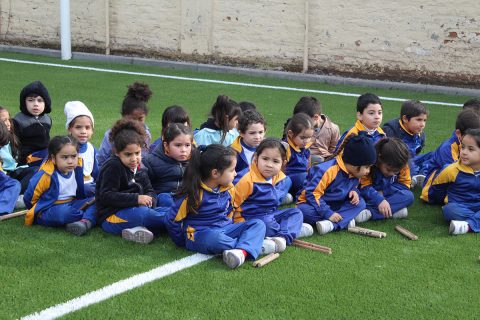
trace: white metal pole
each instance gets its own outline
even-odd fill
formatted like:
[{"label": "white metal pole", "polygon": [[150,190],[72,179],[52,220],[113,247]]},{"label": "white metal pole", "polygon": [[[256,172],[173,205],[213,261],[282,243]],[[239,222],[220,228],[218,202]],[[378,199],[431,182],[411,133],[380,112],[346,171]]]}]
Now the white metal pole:
[{"label": "white metal pole", "polygon": [[70,0],[61,0],[60,5],[61,39],[61,60],[70,60],[72,56],[71,51],[71,42],[70,19]]}]

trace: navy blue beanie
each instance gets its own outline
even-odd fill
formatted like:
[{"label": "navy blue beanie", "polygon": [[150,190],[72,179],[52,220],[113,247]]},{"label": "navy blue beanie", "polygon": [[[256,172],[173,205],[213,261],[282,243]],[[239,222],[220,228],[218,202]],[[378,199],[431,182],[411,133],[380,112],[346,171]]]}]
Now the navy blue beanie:
[{"label": "navy blue beanie", "polygon": [[343,152],[342,158],[345,163],[355,166],[368,166],[372,165],[376,163],[376,151],[372,139],[362,132],[360,132],[359,135],[351,137],[346,143]]},{"label": "navy blue beanie", "polygon": [[29,113],[26,107],[26,99],[30,94],[35,94],[43,98],[45,103],[45,107],[44,112],[40,115],[47,114],[51,112],[51,100],[48,91],[44,85],[39,81],[34,81],[23,88],[20,94],[20,110],[25,114],[29,114]]}]

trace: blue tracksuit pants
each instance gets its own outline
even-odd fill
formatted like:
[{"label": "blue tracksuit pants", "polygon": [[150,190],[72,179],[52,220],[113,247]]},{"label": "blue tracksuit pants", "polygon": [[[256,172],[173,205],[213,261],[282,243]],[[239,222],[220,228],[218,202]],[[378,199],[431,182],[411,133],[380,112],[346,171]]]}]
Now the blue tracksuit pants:
[{"label": "blue tracksuit pants", "polygon": [[18,181],[7,176],[7,175],[0,171],[0,215],[9,213],[13,212],[16,202],[21,190],[21,185]]},{"label": "blue tracksuit pants", "polygon": [[303,185],[307,175],[307,172],[302,172],[300,173],[289,174],[288,177],[292,180],[292,185],[290,188],[289,193],[295,198],[298,192],[303,189]]},{"label": "blue tracksuit pants", "polygon": [[103,222],[101,226],[104,231],[116,235],[121,235],[123,229],[133,228],[135,227],[142,226],[156,234],[158,234],[160,230],[165,229],[165,215],[170,208],[162,207],[158,207],[154,209],[144,206],[140,206],[138,207],[132,207],[123,209],[110,216]]},{"label": "blue tracksuit pants", "polygon": [[448,203],[442,207],[443,215],[446,221],[456,220],[465,221],[468,223],[470,228],[475,232],[480,232],[480,202],[474,204],[470,204],[468,205],[460,203]]},{"label": "blue tracksuit pants", "polygon": [[79,209],[85,202],[93,200],[93,196],[92,198],[80,199],[74,200],[68,203],[58,204],[54,205],[48,209],[41,212],[37,217],[35,221],[36,224],[45,226],[50,227],[60,227],[70,223],[78,221],[82,219],[86,219],[92,222],[92,227],[95,226],[96,220],[96,208],[94,204],[91,205],[84,210]]},{"label": "blue tracksuit pants", "polygon": [[288,209],[279,210],[275,211],[270,214],[250,216],[242,216],[248,221],[254,219],[258,219],[264,222],[266,227],[265,237],[274,237],[279,236],[285,238],[288,245],[290,245],[297,236],[300,233],[303,221],[303,215],[301,211],[297,208],[286,208]]},{"label": "blue tracksuit pants", "polygon": [[[366,208],[366,204],[362,197],[357,205],[352,205],[349,201],[345,202],[333,202],[328,204],[333,211],[339,213],[343,219],[337,223],[333,221],[334,230],[346,229],[348,227],[348,223],[356,217],[360,212]],[[314,224],[319,221],[324,220],[329,220],[322,212],[318,213],[315,208],[307,203],[302,203],[296,207],[302,211],[304,218],[304,222],[311,224]]]},{"label": "blue tracksuit pants", "polygon": [[[413,203],[414,199],[413,193],[409,190],[400,189],[395,191],[397,192],[388,195],[384,195],[385,200],[387,200],[391,207],[392,213],[394,213],[400,210],[409,206]],[[378,206],[368,200],[366,203],[366,207],[372,214],[371,220],[381,220],[386,218],[378,211]]]},{"label": "blue tracksuit pants", "polygon": [[256,259],[260,253],[265,235],[265,225],[262,221],[255,219],[247,221],[228,225],[223,227],[211,228],[205,228],[194,232],[192,236],[186,238],[186,248],[189,250],[206,254],[221,254],[223,251],[233,249],[244,249],[248,254],[248,258],[252,259]]}]

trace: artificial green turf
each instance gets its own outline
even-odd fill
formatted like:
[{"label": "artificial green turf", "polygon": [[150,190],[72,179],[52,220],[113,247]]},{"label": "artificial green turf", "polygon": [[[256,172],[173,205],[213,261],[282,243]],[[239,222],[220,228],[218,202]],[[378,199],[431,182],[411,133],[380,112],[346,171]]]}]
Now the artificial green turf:
[{"label": "artificial green turf", "polygon": [[[425,205],[417,200],[410,210],[410,219],[398,222],[420,236],[419,241],[408,241],[394,231],[395,221],[366,223],[366,227],[387,232],[388,238],[376,239],[340,232],[320,237],[316,235],[307,240],[332,247],[334,253],[330,256],[298,248],[289,248],[280,258],[260,270],[248,263],[232,272],[217,258],[72,314],[66,318],[136,318],[141,319],[166,318],[370,318],[474,318],[478,308],[479,244],[476,234],[454,237],[448,235],[448,226],[442,219],[439,207]],[[135,245],[96,229],[85,237],[76,238],[59,229],[23,226],[21,218],[0,222],[0,318],[17,318],[62,302],[190,254],[185,249],[177,249],[165,235],[148,246]],[[344,130],[352,126],[355,119],[355,98],[185,81],[8,63],[0,61],[0,105],[7,107],[13,116],[17,111],[19,90],[30,81],[41,80],[49,88],[53,103],[53,135],[65,133],[64,103],[69,100],[82,100],[92,111],[95,118],[94,144],[98,146],[106,129],[120,116],[119,110],[126,86],[136,80],[148,82],[155,93],[149,104],[151,109],[147,122],[155,138],[160,133],[160,116],[165,107],[172,104],[184,105],[190,114],[194,128],[203,122],[217,94],[226,94],[238,101],[247,100],[255,102],[267,119],[269,135],[279,136],[284,123],[301,95],[315,95],[322,103],[326,114]],[[371,91],[384,96],[463,103],[468,97],[413,93],[396,90],[379,90],[223,74],[200,73],[141,66],[119,65],[80,61],[65,62],[58,59],[1,53],[2,57],[133,71],[324,90],[361,93]],[[430,114],[426,129],[427,143],[426,150],[432,150],[452,133],[458,107],[429,106]],[[397,116],[401,103],[384,101],[384,122]]]}]

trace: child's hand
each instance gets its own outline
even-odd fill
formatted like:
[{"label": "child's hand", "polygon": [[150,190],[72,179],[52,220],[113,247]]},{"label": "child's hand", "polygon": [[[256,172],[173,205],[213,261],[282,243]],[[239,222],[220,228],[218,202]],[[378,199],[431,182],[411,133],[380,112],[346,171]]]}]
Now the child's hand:
[{"label": "child's hand", "polygon": [[139,195],[138,198],[138,203],[140,206],[144,206],[151,207],[153,202],[153,198],[147,195]]},{"label": "child's hand", "polygon": [[392,215],[392,213],[390,205],[387,200],[383,200],[378,206],[378,208],[381,214],[387,218],[390,218]]},{"label": "child's hand", "polygon": [[336,222],[336,223],[344,219],[343,218],[339,213],[338,213],[336,212],[331,215],[333,216],[330,216],[329,220],[332,222]]},{"label": "child's hand", "polygon": [[359,201],[359,196],[357,192],[352,190],[352,191],[349,192],[349,198],[351,198],[350,203],[354,205],[358,205]]}]

